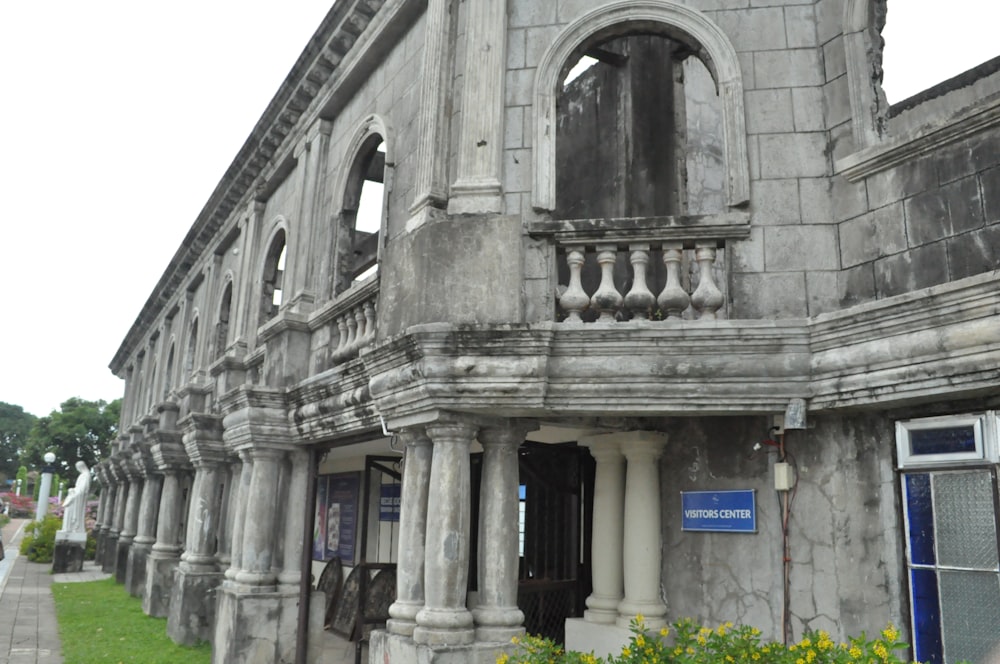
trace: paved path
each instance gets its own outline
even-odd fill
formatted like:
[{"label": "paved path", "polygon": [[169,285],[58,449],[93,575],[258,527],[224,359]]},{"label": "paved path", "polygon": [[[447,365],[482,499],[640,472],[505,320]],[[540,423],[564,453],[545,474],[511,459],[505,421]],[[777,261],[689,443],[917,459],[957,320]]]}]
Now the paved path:
[{"label": "paved path", "polygon": [[23,527],[29,520],[15,519],[2,530],[5,558],[0,564],[0,664],[63,664],[63,659],[51,589],[52,582],[87,581],[108,577],[91,563],[85,565],[83,573],[51,575],[51,564],[31,563],[17,552],[23,533]]}]

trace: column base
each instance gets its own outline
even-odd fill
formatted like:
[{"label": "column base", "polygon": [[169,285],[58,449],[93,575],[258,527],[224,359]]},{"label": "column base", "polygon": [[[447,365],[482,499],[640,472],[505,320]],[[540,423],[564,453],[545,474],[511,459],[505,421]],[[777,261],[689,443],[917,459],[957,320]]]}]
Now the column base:
[{"label": "column base", "polygon": [[128,554],[126,565],[125,586],[130,595],[137,597],[142,597],[146,586],[146,563],[151,550],[151,545],[133,542]]},{"label": "column base", "polygon": [[472,644],[475,640],[475,633],[472,614],[466,608],[456,608],[450,609],[425,607],[417,613],[417,623],[413,635],[413,640],[420,644],[436,646]]},{"label": "column base", "polygon": [[85,543],[66,541],[57,541],[54,547],[52,573],[72,573],[81,572],[83,566],[85,550]]},{"label": "column base", "polygon": [[390,618],[387,622],[386,627],[387,631],[394,634],[411,637],[416,626],[416,615],[423,607],[423,602],[415,602],[403,600],[397,600],[390,606],[388,611]]},{"label": "column base", "polygon": [[161,552],[154,550],[148,556],[146,564],[146,581],[142,607],[144,612],[148,615],[156,617],[167,617],[169,613],[169,607],[174,577],[174,571],[179,563],[179,555]]},{"label": "column base", "polygon": [[216,591],[219,597],[215,622],[212,655],[212,664],[230,664],[234,662],[291,662],[295,660],[299,593],[245,593],[232,586],[224,584]]},{"label": "column base", "polygon": [[509,643],[513,637],[524,635],[525,631],[523,626],[524,615],[521,610],[515,607],[478,607],[472,610],[476,625],[475,630],[476,641]]},{"label": "column base", "polygon": [[494,642],[447,646],[420,644],[405,636],[389,633],[383,630],[376,630],[371,633],[369,644],[369,662],[391,662],[397,664],[494,664],[502,653],[512,654],[516,646],[509,642],[502,644]]},{"label": "column base", "polygon": [[214,636],[212,628],[215,620],[216,598],[216,591],[223,579],[222,573],[216,571],[208,572],[187,570],[186,565],[181,564],[176,571],[168,611],[167,634],[175,643],[191,646],[203,641],[210,641]]},{"label": "column base", "polygon": [[619,605],[619,614],[616,624],[620,627],[629,628],[632,620],[640,613],[643,617],[643,623],[646,629],[653,630],[658,629],[666,624],[665,617],[667,609],[665,605],[658,601],[639,601],[624,599]]},{"label": "column base", "polygon": [[598,657],[606,658],[610,655],[620,656],[622,647],[628,643],[632,636],[629,630],[613,624],[597,624],[581,618],[568,618],[565,622],[565,646],[567,650],[573,650],[581,652],[591,652]]},{"label": "column base", "polygon": [[618,616],[618,607],[622,599],[621,596],[615,597],[600,596],[592,594],[586,598],[585,603],[588,608],[584,613],[584,618],[587,622],[599,624],[616,624]]}]

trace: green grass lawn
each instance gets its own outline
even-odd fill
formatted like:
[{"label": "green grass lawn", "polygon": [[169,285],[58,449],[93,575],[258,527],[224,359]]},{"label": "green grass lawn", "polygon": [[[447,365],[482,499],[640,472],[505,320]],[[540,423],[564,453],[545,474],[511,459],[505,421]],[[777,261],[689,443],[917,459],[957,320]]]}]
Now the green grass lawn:
[{"label": "green grass lawn", "polygon": [[65,664],[117,663],[154,664],[190,664],[209,663],[211,659],[210,645],[206,643],[195,647],[180,646],[172,642],[166,634],[166,619],[149,617],[142,612],[140,599],[131,596],[111,578],[103,581],[75,583],[53,583],[52,588]]}]

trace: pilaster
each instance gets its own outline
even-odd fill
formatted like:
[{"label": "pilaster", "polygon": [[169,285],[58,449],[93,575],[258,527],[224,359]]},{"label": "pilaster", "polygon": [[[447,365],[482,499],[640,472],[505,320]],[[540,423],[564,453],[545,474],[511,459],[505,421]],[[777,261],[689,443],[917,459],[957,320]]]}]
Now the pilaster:
[{"label": "pilaster", "polygon": [[467,5],[467,24],[460,135],[458,147],[458,178],[452,185],[448,208],[450,214],[502,213],[501,156],[503,151],[506,60],[506,29],[507,23],[506,0],[479,0]]}]

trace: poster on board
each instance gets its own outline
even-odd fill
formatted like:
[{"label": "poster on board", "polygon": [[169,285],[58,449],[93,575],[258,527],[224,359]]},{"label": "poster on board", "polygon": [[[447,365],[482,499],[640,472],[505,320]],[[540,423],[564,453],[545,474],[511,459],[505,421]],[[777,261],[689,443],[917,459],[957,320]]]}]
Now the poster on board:
[{"label": "poster on board", "polygon": [[335,556],[348,565],[354,564],[358,519],[359,492],[361,472],[349,472],[325,476],[327,484],[327,493],[325,523],[325,560]]},{"label": "poster on board", "polygon": [[319,476],[317,479],[315,509],[313,551],[312,556],[313,560],[322,561],[327,560],[326,551],[326,532],[327,510],[327,476]]}]

